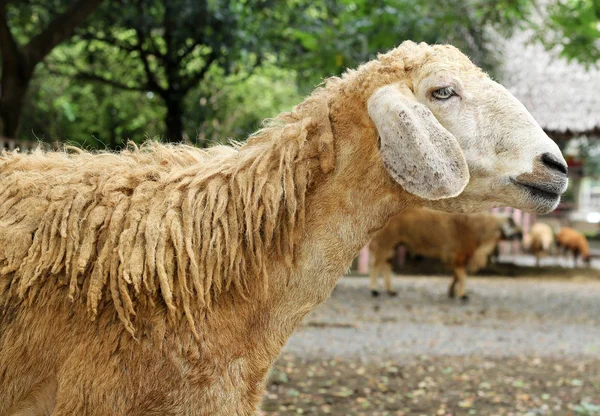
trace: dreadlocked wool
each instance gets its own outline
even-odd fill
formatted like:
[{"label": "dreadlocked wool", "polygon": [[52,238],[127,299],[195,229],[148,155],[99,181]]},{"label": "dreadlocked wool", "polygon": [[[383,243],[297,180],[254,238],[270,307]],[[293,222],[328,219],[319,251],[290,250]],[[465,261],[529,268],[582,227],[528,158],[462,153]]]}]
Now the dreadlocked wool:
[{"label": "dreadlocked wool", "polygon": [[132,319],[136,312],[136,300],[160,296],[172,317],[183,312],[195,334],[192,308],[209,308],[217,295],[233,289],[244,298],[249,285],[262,285],[267,291],[268,279],[265,275],[265,262],[269,253],[279,255],[289,267],[294,262],[294,250],[304,223],[305,198],[316,156],[329,145],[327,136],[319,132],[320,142],[314,145],[307,139],[318,124],[293,112],[278,117],[279,125],[262,129],[243,146],[217,146],[204,150],[188,146],[148,143],[139,148],[133,145],[119,153],[103,152],[95,154],[75,149],[49,153],[38,149],[27,155],[7,152],[0,154],[0,302],[31,300],[41,286],[53,280],[67,286],[70,299],[82,298],[94,317],[102,300],[110,299],[126,329],[133,335],[135,331]]}]

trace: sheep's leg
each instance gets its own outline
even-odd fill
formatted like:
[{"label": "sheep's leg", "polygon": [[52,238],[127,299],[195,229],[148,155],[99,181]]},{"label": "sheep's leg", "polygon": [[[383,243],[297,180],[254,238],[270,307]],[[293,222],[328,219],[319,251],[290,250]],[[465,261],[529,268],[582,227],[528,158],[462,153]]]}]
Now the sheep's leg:
[{"label": "sheep's leg", "polygon": [[392,269],[391,265],[388,261],[385,266],[383,271],[384,281],[385,288],[389,296],[396,296],[397,292],[394,291],[392,287]]},{"label": "sheep's leg", "polygon": [[465,287],[466,279],[467,275],[465,267],[456,267],[453,272],[454,278],[449,290],[449,295],[452,299],[457,295],[461,300],[466,301],[468,300],[468,295],[465,294]]},{"label": "sheep's leg", "polygon": [[454,270],[453,275],[453,279],[449,287],[448,296],[451,298],[455,298],[456,292],[457,279],[456,274],[456,270]]},{"label": "sheep's leg", "polygon": [[56,400],[57,384],[55,379],[47,379],[34,387],[24,398],[14,405],[8,410],[7,415],[12,416],[41,416],[51,414],[56,404]]},{"label": "sheep's leg", "polygon": [[375,297],[379,296],[378,285],[379,264],[375,262],[373,262],[370,272],[370,288],[372,296]]}]

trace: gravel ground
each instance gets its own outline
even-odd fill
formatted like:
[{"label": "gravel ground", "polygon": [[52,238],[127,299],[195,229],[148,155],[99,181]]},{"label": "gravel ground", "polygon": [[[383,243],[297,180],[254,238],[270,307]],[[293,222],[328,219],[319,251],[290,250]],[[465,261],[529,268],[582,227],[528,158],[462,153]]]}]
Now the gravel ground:
[{"label": "gravel ground", "polygon": [[397,415],[487,415],[528,416],[539,415],[600,416],[600,279],[556,279],[472,278],[468,279],[470,302],[452,301],[446,297],[449,278],[427,277],[398,277],[393,281],[398,297],[371,297],[366,278],[348,277],[342,279],[329,300],[306,318],[304,324],[288,342],[273,371],[260,415]]},{"label": "gravel ground", "polygon": [[373,356],[387,358],[421,355],[462,355],[483,354],[487,356],[513,356],[528,354],[541,356],[580,355],[600,357],[600,281],[589,280],[574,281],[530,279],[470,278],[467,283],[470,296],[469,303],[447,299],[446,294],[449,278],[395,278],[394,286],[398,293],[398,297],[389,297],[385,294],[377,298],[370,297],[367,278],[343,278],[329,300],[305,319],[305,323],[288,342],[284,351],[308,357],[351,357],[366,360]]}]

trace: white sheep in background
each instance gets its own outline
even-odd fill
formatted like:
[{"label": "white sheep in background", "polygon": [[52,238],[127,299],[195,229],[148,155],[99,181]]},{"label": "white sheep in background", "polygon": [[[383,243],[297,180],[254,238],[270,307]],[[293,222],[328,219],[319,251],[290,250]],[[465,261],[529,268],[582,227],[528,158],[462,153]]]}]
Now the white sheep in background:
[{"label": "white sheep in background", "polygon": [[267,374],[285,343],[304,316],[325,300],[356,254],[389,219],[406,208],[424,205],[451,211],[471,211],[507,205],[530,211],[548,212],[554,209],[567,185],[566,164],[556,144],[542,130],[520,102],[453,47],[406,42],[378,58],[325,83],[289,113],[283,113],[239,147],[220,146],[205,150],[184,146],[152,145],[119,153],[58,152],[4,153],[0,162],[0,414],[117,416],[168,415],[200,415],[225,416],[254,414],[264,390]]},{"label": "white sheep in background", "polygon": [[528,235],[523,238],[523,246],[524,250],[532,254],[536,257],[536,265],[540,267],[540,259],[551,254],[551,251],[554,246],[554,233],[551,227],[544,223],[538,222],[531,227]]}]

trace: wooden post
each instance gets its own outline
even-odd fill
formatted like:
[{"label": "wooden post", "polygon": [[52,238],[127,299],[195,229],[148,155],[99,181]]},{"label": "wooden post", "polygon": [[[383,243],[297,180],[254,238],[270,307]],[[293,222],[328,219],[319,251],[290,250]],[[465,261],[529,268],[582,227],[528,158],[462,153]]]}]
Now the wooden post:
[{"label": "wooden post", "polygon": [[[523,213],[522,211],[517,209],[513,209],[512,212],[512,217],[516,224],[522,226],[524,222],[524,218],[527,214]],[[512,240],[511,254],[518,254],[520,250],[520,243],[518,240],[514,240],[513,242]]]},{"label": "wooden post", "polygon": [[407,252],[405,246],[401,245],[397,247],[397,254],[398,262],[400,266],[404,266],[406,262],[406,256]]}]

